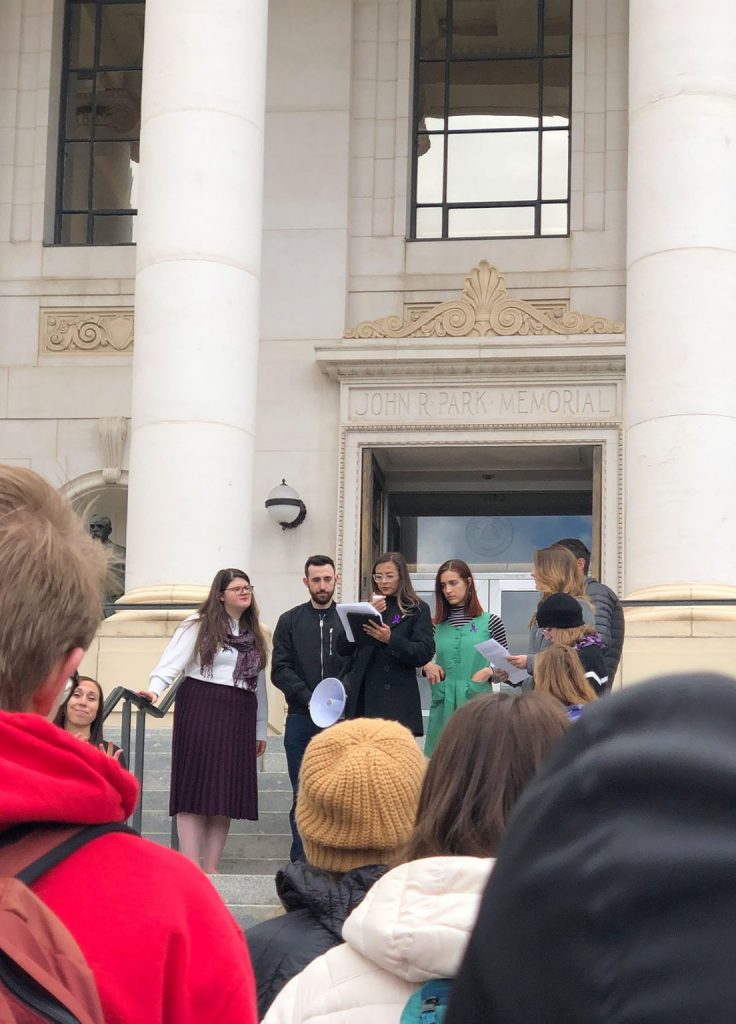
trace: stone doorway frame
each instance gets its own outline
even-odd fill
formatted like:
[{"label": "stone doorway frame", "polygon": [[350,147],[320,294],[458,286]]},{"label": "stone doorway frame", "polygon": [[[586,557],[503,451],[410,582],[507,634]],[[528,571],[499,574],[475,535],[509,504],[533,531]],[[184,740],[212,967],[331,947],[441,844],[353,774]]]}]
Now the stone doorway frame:
[{"label": "stone doorway frame", "polygon": [[423,425],[394,425],[390,424],[358,425],[343,424],[340,435],[337,539],[336,548],[343,595],[350,600],[357,599],[360,579],[360,541],[363,449],[368,448],[425,447],[471,447],[600,445],[602,454],[601,477],[601,576],[619,593],[623,592],[623,521],[623,424],[615,420],[564,425],[547,423],[503,423]]}]

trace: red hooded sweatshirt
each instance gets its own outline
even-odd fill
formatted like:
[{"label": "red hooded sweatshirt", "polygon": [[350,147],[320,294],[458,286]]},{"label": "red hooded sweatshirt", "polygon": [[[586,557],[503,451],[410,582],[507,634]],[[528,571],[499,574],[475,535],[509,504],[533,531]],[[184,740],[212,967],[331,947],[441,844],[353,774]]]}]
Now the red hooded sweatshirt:
[{"label": "red hooded sweatshirt", "polygon": [[[205,1024],[253,1024],[257,1021],[253,977],[242,933],[207,877],[183,856],[136,836],[111,833],[91,842],[40,878],[32,888],[73,934],[94,974],[107,1024]],[[122,821],[132,813],[139,789],[135,778],[106,755],[36,715],[0,713],[0,832],[18,824],[49,821],[88,824]]]}]

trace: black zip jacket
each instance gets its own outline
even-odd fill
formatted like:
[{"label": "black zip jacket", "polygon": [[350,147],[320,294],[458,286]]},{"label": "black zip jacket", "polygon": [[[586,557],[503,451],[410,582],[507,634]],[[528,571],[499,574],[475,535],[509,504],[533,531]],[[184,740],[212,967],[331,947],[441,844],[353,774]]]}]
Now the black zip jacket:
[{"label": "black zip jacket", "polygon": [[369,889],[388,869],[383,866],[357,867],[343,874],[327,873],[303,862],[295,862],[276,873],[276,889],[286,913],[253,926],[245,933],[257,986],[259,1020],[263,1019],[269,1007],[286,983],[315,959],[342,941],[342,927],[347,917],[362,900]]},{"label": "black zip jacket", "polygon": [[308,705],[313,691],[322,678],[335,677],[343,681],[349,659],[337,654],[337,638],[344,638],[344,632],[339,620],[334,603],[323,610],[314,608],[310,601],[291,609],[281,615],[274,630],[271,676],[272,684],[285,695],[289,713],[308,714]]}]

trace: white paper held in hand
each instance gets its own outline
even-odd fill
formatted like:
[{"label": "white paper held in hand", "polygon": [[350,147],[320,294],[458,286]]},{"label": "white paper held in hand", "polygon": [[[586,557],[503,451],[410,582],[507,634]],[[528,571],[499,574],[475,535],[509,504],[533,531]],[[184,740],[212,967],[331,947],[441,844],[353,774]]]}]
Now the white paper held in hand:
[{"label": "white paper held in hand", "polygon": [[343,626],[347,640],[351,643],[355,643],[355,639],[352,629],[347,616],[355,614],[375,618],[380,625],[382,621],[380,615],[374,607],[368,602],[351,603],[337,604],[336,609],[339,619]]},{"label": "white paper held in hand", "polygon": [[494,639],[490,639],[482,643],[475,645],[475,649],[497,669],[507,672],[510,683],[517,684],[521,682],[529,675],[525,669],[517,669],[508,661],[509,651]]}]

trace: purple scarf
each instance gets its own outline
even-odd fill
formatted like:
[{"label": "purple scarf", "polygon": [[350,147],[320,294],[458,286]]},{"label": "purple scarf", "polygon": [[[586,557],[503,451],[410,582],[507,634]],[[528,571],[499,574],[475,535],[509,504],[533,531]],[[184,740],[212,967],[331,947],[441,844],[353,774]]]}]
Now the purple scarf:
[{"label": "purple scarf", "polygon": [[588,634],[584,635],[580,640],[576,642],[575,647],[577,649],[593,646],[601,648],[605,647],[602,637],[597,633]]},{"label": "purple scarf", "polygon": [[234,650],[238,653],[233,675],[234,685],[242,687],[252,692],[256,691],[258,673],[262,667],[261,656],[256,648],[253,633],[246,628],[238,635],[228,634],[223,649],[228,650]]}]

